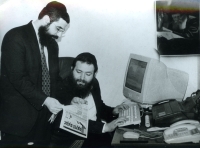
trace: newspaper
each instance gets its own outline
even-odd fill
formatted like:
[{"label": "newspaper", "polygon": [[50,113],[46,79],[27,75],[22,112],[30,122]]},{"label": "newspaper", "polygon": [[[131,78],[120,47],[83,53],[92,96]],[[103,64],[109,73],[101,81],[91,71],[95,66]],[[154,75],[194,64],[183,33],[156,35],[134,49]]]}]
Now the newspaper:
[{"label": "newspaper", "polygon": [[87,138],[88,128],[88,117],[87,113],[88,111],[87,106],[86,104],[83,104],[79,105],[71,105],[63,106],[63,113],[62,118],[60,124],[60,128],[67,131],[84,138]]}]

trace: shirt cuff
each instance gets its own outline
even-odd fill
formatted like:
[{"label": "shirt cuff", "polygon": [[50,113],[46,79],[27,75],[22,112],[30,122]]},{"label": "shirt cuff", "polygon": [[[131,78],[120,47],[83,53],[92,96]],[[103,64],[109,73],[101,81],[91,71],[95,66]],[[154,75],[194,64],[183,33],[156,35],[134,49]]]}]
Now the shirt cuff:
[{"label": "shirt cuff", "polygon": [[103,126],[102,133],[105,133],[105,128],[106,122]]},{"label": "shirt cuff", "polygon": [[44,106],[44,104],[47,98],[46,98],[43,103],[42,106]]}]

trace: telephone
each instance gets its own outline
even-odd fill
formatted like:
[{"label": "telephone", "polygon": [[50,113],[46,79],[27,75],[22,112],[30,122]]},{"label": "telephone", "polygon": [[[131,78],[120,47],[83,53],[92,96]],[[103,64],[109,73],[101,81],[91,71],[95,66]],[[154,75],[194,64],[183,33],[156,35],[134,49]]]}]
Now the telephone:
[{"label": "telephone", "polygon": [[170,144],[171,143],[183,143],[188,142],[199,143],[200,139],[200,125],[199,121],[193,120],[181,120],[183,121],[179,121],[173,124],[167,129],[165,130],[163,134],[165,142]]}]

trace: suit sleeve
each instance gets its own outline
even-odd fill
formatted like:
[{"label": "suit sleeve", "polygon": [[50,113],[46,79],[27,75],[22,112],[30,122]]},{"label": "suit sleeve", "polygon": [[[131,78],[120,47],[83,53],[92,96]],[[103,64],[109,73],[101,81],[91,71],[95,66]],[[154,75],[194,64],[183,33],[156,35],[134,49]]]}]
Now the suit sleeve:
[{"label": "suit sleeve", "polygon": [[56,93],[56,97],[59,101],[60,103],[66,105],[70,105],[72,100],[74,96],[70,86],[67,84],[67,80],[65,78],[64,80],[60,80],[58,85],[57,88]]},{"label": "suit sleeve", "polygon": [[198,38],[199,36],[199,23],[198,19],[194,18],[196,19],[192,19],[188,21],[186,25],[186,29],[184,29],[183,33],[186,38],[193,38],[200,39]]},{"label": "suit sleeve", "polygon": [[[27,71],[26,66],[26,58],[27,58],[26,54],[26,50],[27,50],[24,43],[25,42],[21,35],[18,35],[21,33],[14,32],[10,32],[8,33],[7,33],[2,43],[2,55],[4,58],[3,62],[5,62],[6,76],[9,80],[13,87],[32,104],[34,104],[34,107],[38,110],[42,108],[42,105],[47,96],[39,90],[38,89],[32,82]],[[32,58],[34,57],[29,57]]]},{"label": "suit sleeve", "polygon": [[90,133],[101,134],[102,132],[104,123],[103,123],[100,121],[95,121],[89,120],[88,129],[88,133]]},{"label": "suit sleeve", "polygon": [[186,28],[182,30],[174,31],[173,32],[179,35],[185,37],[183,38],[192,39],[197,39],[198,41],[199,37],[199,23],[198,19],[195,18],[193,19],[188,20],[186,24]]},{"label": "suit sleeve", "polygon": [[101,98],[101,96],[100,87],[97,79],[94,80],[93,94],[94,99],[96,99],[97,116],[97,121],[95,121],[89,120],[89,127],[88,131],[91,133],[101,134],[102,132],[104,123],[101,121],[103,120],[107,122],[108,123],[114,120],[115,119],[117,118],[113,116],[112,112],[114,108],[110,107],[105,104]]}]

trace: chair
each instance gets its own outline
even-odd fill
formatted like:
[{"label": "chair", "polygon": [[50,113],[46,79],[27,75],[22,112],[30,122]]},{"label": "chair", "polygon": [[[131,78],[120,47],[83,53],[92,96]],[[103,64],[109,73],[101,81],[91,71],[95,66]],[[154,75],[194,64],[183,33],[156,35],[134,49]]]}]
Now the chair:
[{"label": "chair", "polygon": [[64,79],[69,75],[71,68],[72,63],[74,58],[72,57],[60,57],[59,60],[59,67],[60,73],[59,74],[62,79]]}]

